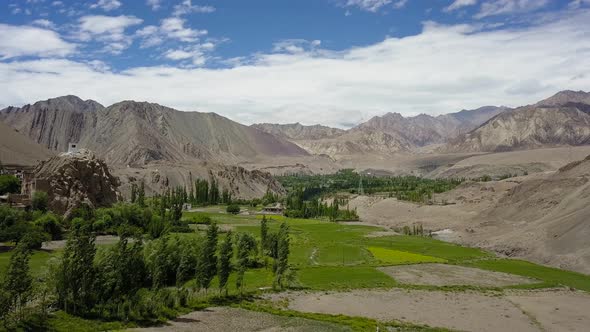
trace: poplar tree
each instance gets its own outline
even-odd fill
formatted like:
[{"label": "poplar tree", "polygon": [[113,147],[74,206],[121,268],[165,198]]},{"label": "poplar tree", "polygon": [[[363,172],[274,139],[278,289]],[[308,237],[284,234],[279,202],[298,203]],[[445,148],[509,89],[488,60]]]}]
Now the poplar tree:
[{"label": "poplar tree", "polygon": [[2,286],[2,290],[4,294],[6,307],[4,311],[7,313],[13,310],[17,315],[17,319],[22,319],[22,310],[26,305],[29,300],[32,293],[32,278],[30,274],[29,262],[31,254],[31,250],[26,247],[26,241],[21,241],[11,255],[5,278]]},{"label": "poplar tree", "polygon": [[219,287],[220,293],[225,287],[226,297],[228,293],[227,284],[232,269],[231,265],[231,261],[233,254],[232,233],[229,231],[221,247],[219,261]]},{"label": "poplar tree", "polygon": [[241,294],[244,284],[244,278],[245,272],[249,264],[250,258],[249,260],[250,253],[256,249],[256,242],[255,238],[251,235],[247,233],[241,233],[238,239],[237,244],[237,267],[236,288],[240,290]]},{"label": "poplar tree", "polygon": [[143,179],[142,182],[141,181],[139,189],[137,192],[137,202],[141,207],[145,207],[145,187]]},{"label": "poplar tree", "polygon": [[218,237],[218,226],[214,222],[209,225],[207,230],[205,243],[198,261],[197,270],[197,282],[200,287],[206,290],[208,289],[212,280],[217,273],[217,258],[216,254]]},{"label": "poplar tree", "polygon": [[289,228],[286,222],[283,222],[280,227],[278,235],[278,244],[276,268],[275,273],[275,277],[276,281],[281,289],[283,286],[283,280],[286,272],[288,268],[288,257],[290,253],[289,242]]},{"label": "poplar tree", "polygon": [[268,246],[268,229],[267,220],[265,215],[264,214],[260,225],[261,251],[264,254]]}]

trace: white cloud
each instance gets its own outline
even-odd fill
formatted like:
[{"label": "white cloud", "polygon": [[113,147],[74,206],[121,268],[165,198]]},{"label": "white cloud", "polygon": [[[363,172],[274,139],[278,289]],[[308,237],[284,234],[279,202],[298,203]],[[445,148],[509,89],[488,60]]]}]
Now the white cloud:
[{"label": "white cloud", "polygon": [[405,6],[408,2],[408,0],[398,0],[398,1],[394,3],[393,7],[397,9],[401,9],[401,8],[405,7]]},{"label": "white cloud", "polygon": [[58,6],[63,6],[63,2],[61,1],[54,1],[50,4],[53,6],[60,7]]},{"label": "white cloud", "polygon": [[38,26],[50,29],[54,29],[55,28],[55,24],[52,22],[46,19],[37,19],[32,22],[32,24]]},{"label": "white cloud", "polygon": [[321,40],[316,40],[310,41],[302,39],[289,39],[283,40],[278,42],[273,45],[273,52],[282,52],[295,54],[298,53],[310,52],[313,51],[321,45]]},{"label": "white cloud", "polygon": [[480,10],[474,17],[479,19],[490,16],[498,15],[513,14],[524,13],[534,11],[539,9],[545,6],[549,3],[549,0],[487,0],[482,3]]},{"label": "white cloud", "polygon": [[363,10],[372,12],[376,12],[383,7],[390,4],[393,0],[346,0],[342,4],[347,7],[357,7]]},{"label": "white cloud", "polygon": [[450,12],[464,7],[476,5],[478,0],[454,0],[451,4],[443,9],[443,11],[448,12]]},{"label": "white cloud", "polygon": [[106,11],[110,11],[118,8],[122,6],[122,3],[118,0],[99,0],[98,2],[91,5],[90,8],[94,9],[99,8],[100,8]]},{"label": "white cloud", "polygon": [[125,30],[129,27],[140,24],[144,21],[134,16],[114,16],[92,15],[90,16],[84,16],[79,19],[79,30],[76,37],[83,41],[88,41],[93,39],[102,42],[106,44],[105,51],[115,54],[119,54],[129,46],[133,40],[133,36],[125,34]]},{"label": "white cloud", "polygon": [[[209,55],[208,54],[214,50],[216,46],[213,42],[207,42],[200,44],[195,44],[185,47],[181,49],[172,49],[167,51],[162,55],[166,58],[175,61],[182,61],[183,66],[188,67],[192,67],[196,66],[199,67],[205,65],[209,59]],[[190,64],[186,65],[188,64],[183,60],[190,60]]]},{"label": "white cloud", "polygon": [[146,4],[150,7],[151,7],[151,9],[155,11],[159,9],[161,6],[161,0],[146,0]]},{"label": "white cloud", "polygon": [[174,6],[173,15],[176,16],[181,16],[186,14],[195,13],[211,13],[215,11],[215,7],[208,5],[192,5],[191,0],[184,0],[179,4]]},{"label": "white cloud", "polygon": [[69,43],[65,41],[54,31],[28,26],[16,26],[0,24],[0,59],[2,60],[22,56],[36,56],[41,57],[64,56],[71,54],[75,51],[75,45]]},{"label": "white cloud", "polygon": [[198,42],[200,38],[208,34],[207,30],[192,29],[192,28],[185,26],[186,20],[178,17],[169,17],[161,21],[159,26],[151,25],[146,26],[140,29],[135,34],[142,39],[141,46],[143,48],[156,46],[161,44],[167,40],[182,41],[180,42],[191,43]]},{"label": "white cloud", "polygon": [[576,9],[586,5],[590,5],[590,0],[574,0],[570,2],[568,6],[573,9]]},{"label": "white cloud", "polygon": [[[152,101],[182,110],[216,112],[244,123],[261,122],[295,122],[340,125],[344,122],[354,122],[391,111],[413,116],[418,113],[439,114],[487,105],[517,106],[536,102],[562,89],[589,90],[590,75],[586,75],[590,60],[590,10],[579,9],[565,12],[551,21],[543,20],[533,26],[504,28],[483,31],[472,25],[444,25],[427,23],[420,34],[399,38],[388,38],[376,44],[336,52],[323,49],[314,52],[258,54],[248,59],[234,59],[235,67],[221,69],[172,67],[168,66],[132,68],[122,72],[100,71],[88,64],[71,60],[48,59],[35,61],[20,61],[0,62],[0,100],[5,104],[18,105],[69,93],[96,100],[106,105],[128,99]],[[184,52],[191,53],[189,48],[173,48]],[[193,61],[188,57],[177,62]],[[182,53],[169,56],[182,57]]]}]

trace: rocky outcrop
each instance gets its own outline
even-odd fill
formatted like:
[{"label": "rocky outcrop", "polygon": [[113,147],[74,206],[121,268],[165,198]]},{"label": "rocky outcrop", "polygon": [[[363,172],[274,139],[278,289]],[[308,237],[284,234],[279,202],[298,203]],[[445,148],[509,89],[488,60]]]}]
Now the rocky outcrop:
[{"label": "rocky outcrop", "polygon": [[313,125],[307,126],[299,123],[287,124],[282,124],[260,123],[251,126],[257,129],[269,133],[276,136],[292,140],[314,140],[338,136],[346,132],[343,129],[333,128],[321,125]]},{"label": "rocky outcrop", "polygon": [[91,152],[87,150],[79,150],[81,152],[61,154],[39,164],[34,171],[37,184],[37,190],[46,191],[49,197],[49,206],[51,210],[68,218],[74,210],[84,204],[93,208],[109,206],[118,201],[120,196],[118,192],[119,180],[111,174],[105,162],[97,157]]},{"label": "rocky outcrop", "polygon": [[351,156],[376,155],[374,154],[388,155],[399,152],[408,152],[413,146],[409,141],[398,135],[385,133],[378,130],[369,130],[353,129],[348,131],[343,135],[331,139],[311,140],[304,140],[296,141],[296,143],[311,153],[319,155],[324,154],[336,159],[344,158]]}]

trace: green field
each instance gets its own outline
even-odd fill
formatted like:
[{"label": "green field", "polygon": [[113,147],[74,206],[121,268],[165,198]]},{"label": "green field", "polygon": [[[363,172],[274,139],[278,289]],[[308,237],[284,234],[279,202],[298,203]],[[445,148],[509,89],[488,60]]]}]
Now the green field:
[{"label": "green field", "polygon": [[394,250],[377,247],[369,247],[368,249],[377,260],[381,263],[388,265],[403,265],[425,263],[444,263],[448,262],[445,259],[413,253],[398,250]]},{"label": "green field", "polygon": [[[393,278],[378,268],[385,266],[433,263],[459,265],[514,274],[537,279],[538,283],[506,286],[512,288],[532,289],[565,286],[590,292],[590,276],[543,266],[521,260],[499,259],[491,253],[475,248],[469,248],[424,237],[399,235],[393,236],[374,237],[372,233],[383,231],[379,227],[355,224],[337,223],[315,219],[297,219],[280,216],[271,216],[267,224],[270,232],[276,232],[282,222],[287,222],[290,230],[290,267],[295,273],[290,285],[293,289],[320,291],[386,288],[398,287],[402,288],[453,291],[459,292],[475,289],[469,285],[444,286],[440,287],[397,283]],[[220,295],[217,278],[213,278],[208,295],[175,314],[181,314],[183,310],[197,310],[213,305],[217,306],[231,305],[250,310],[266,312],[279,316],[310,319],[327,324],[337,323],[340,329],[356,331],[375,331],[378,326],[384,330],[389,327],[401,331],[447,331],[442,329],[417,326],[400,322],[380,322],[367,318],[297,312],[267,303],[263,300],[228,302],[221,297],[221,302],[207,302]],[[182,218],[189,219],[199,214],[206,214],[221,227],[220,240],[226,237],[227,231],[231,229],[234,233],[247,232],[259,239],[261,215],[233,215],[225,213],[223,207],[208,207],[206,211],[185,213]],[[50,315],[49,325],[56,331],[117,330],[135,326],[136,322],[110,322],[74,317],[59,311]],[[266,267],[248,269],[245,273],[242,291],[248,299],[252,293],[271,292],[275,281],[271,262],[267,262]],[[51,258],[57,258],[62,254],[61,249],[53,251],[34,251],[30,262],[32,274],[40,277]],[[175,233],[170,236],[203,241],[205,225],[190,225],[198,231],[191,233]],[[235,287],[236,273],[231,273],[228,284],[230,299],[240,299],[240,291]],[[11,252],[1,252],[0,257],[0,275],[7,269]],[[499,287],[475,288],[479,291],[502,291]],[[195,278],[184,285],[197,290]],[[98,251],[103,250],[109,245],[100,245]],[[165,320],[173,316],[160,318]]]},{"label": "green field", "polygon": [[[495,259],[493,254],[474,248],[468,248],[432,239],[427,237],[403,236],[367,237],[370,233],[381,231],[378,227],[354,224],[332,223],[324,220],[287,218],[282,216],[271,216],[268,222],[269,231],[277,231],[282,221],[287,221],[290,227],[291,243],[290,265],[296,272],[296,287],[319,290],[392,287],[396,285],[395,280],[378,270],[378,266],[430,263],[445,263],[476,267],[489,270],[511,273],[537,279],[543,281],[533,287],[545,287],[561,285],[583,290],[590,291],[590,276],[542,266],[519,260]],[[225,229],[231,229],[235,232],[248,232],[259,238],[261,216],[249,215],[233,215],[225,213],[222,207],[209,207],[205,212],[185,213],[183,217],[188,219],[197,214],[206,214]],[[273,275],[270,269],[261,268],[246,271],[244,291],[264,290],[273,286]],[[31,265],[33,274],[39,274],[50,258],[59,255],[59,251],[54,252],[38,251],[32,256]],[[5,271],[10,256],[10,252],[2,252],[0,256],[0,272]],[[174,236],[201,238],[202,231],[197,232],[178,234]],[[229,283],[231,292],[236,292],[233,276]]]}]

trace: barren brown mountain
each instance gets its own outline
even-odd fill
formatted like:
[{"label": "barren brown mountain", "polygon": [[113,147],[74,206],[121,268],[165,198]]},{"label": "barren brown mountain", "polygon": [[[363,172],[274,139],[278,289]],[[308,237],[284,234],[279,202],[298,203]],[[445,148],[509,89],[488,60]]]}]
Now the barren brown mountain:
[{"label": "barren brown mountain", "polygon": [[299,123],[287,124],[280,124],[263,123],[251,125],[252,127],[276,136],[292,140],[313,140],[334,137],[343,134],[346,130],[320,125],[316,125],[306,126]]},{"label": "barren brown mountain", "polygon": [[479,245],[548,264],[586,273],[590,273],[590,247],[587,242],[590,235],[590,207],[587,203],[590,198],[590,156],[585,159],[568,164],[553,174],[526,179],[506,193],[494,207],[485,211],[477,218],[481,221],[473,238],[473,242]]},{"label": "barren brown mountain", "polygon": [[283,189],[272,177],[232,165],[247,161],[256,161],[279,157],[304,157],[309,154],[298,146],[286,140],[244,125],[239,124],[214,113],[182,112],[153,103],[124,101],[105,108],[93,101],[83,101],[74,95],[46,100],[19,108],[10,107],[0,111],[0,119],[42,145],[59,152],[65,152],[70,141],[92,151],[105,160],[121,178],[123,193],[128,191],[130,182],[144,180],[148,186],[147,190],[156,191],[168,186],[187,185],[198,177],[215,177],[238,197],[252,197],[263,194],[269,188],[280,193]]},{"label": "barren brown mountain", "polygon": [[449,143],[441,148],[441,152],[491,152],[532,149],[544,147],[563,146],[572,146],[590,144],[590,94],[582,91],[562,91],[549,98],[532,105],[524,106],[498,115],[471,132],[459,136],[449,141]]},{"label": "barren brown mountain", "polygon": [[27,166],[32,166],[36,164],[40,161],[50,157],[55,153],[34,142],[14,129],[5,124],[0,121],[0,164],[9,164]]},{"label": "barren brown mountain", "polygon": [[377,116],[349,130],[343,130],[319,125],[305,126],[297,123],[284,125],[274,124],[256,124],[252,126],[281,138],[282,137],[290,140],[313,154],[324,154],[336,159],[348,158],[352,156],[363,157],[374,154],[383,156],[398,153],[406,153],[426,145],[444,142],[451,138],[474,129],[492,117],[509,109],[502,107],[487,106],[474,110],[467,110],[435,117],[424,114],[412,117],[404,117],[398,113],[388,113],[382,116]]},{"label": "barren brown mountain", "polygon": [[35,141],[51,149],[63,152],[69,142],[78,142],[81,146],[92,150],[112,165],[142,165],[157,161],[168,161],[175,162],[197,160],[224,162],[233,162],[277,155],[299,156],[308,155],[304,150],[285,140],[240,124],[213,113],[182,112],[153,103],[126,101],[104,108],[94,101],[84,101],[74,96],[66,96],[48,100],[19,108],[10,107],[0,111],[0,120],[17,129]]}]

